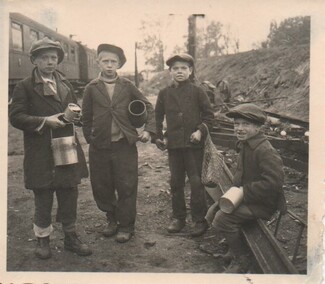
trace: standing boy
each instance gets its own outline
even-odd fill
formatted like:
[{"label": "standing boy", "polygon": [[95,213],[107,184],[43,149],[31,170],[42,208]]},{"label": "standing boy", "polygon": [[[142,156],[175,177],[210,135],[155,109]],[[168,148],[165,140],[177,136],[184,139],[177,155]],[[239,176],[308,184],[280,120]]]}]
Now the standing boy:
[{"label": "standing boy", "polygon": [[216,214],[212,223],[216,230],[225,237],[229,246],[229,251],[224,257],[232,262],[225,272],[228,273],[246,273],[249,268],[249,256],[240,234],[241,225],[259,218],[266,219],[270,219],[272,215],[277,209],[285,207],[285,201],[282,187],[284,180],[283,164],[280,156],[267,139],[261,132],[261,128],[266,120],[266,115],[260,108],[253,104],[246,103],[236,107],[226,114],[229,117],[234,119],[234,130],[238,140],[237,147],[239,153],[237,169],[234,175],[234,186],[239,187],[243,192],[243,202],[233,213],[227,214],[219,210]]},{"label": "standing boy", "polygon": [[[157,136],[156,143],[157,147],[162,150],[168,149],[169,164],[171,175],[170,186],[171,184],[172,201],[173,219],[167,229],[171,233],[175,233],[181,231],[185,225],[186,213],[186,208],[184,192],[185,176],[187,174],[191,188],[191,198],[190,202],[192,219],[194,226],[191,233],[192,236],[200,236],[205,232],[208,226],[205,219],[207,208],[205,193],[205,189],[201,182],[201,173],[202,169],[204,136],[207,131],[203,123],[210,127],[213,119],[213,112],[207,94],[199,87],[193,84],[190,80],[190,76],[193,76],[194,60],[189,54],[179,54],[168,59],[166,63],[168,65],[173,81],[172,85],[160,91],[157,100],[155,112],[156,114]],[[167,130],[163,135],[163,123],[165,116],[167,124]]]},{"label": "standing boy", "polygon": [[[138,180],[138,154],[136,144],[138,140],[145,143],[150,139],[150,133],[155,133],[154,111],[152,106],[142,93],[127,79],[119,77],[116,71],[123,66],[126,61],[123,49],[114,45],[100,44],[97,50],[97,62],[101,70],[99,77],[88,84],[85,90],[83,102],[83,130],[86,141],[90,144],[89,154],[90,177],[94,197],[98,207],[101,211],[106,212],[107,220],[107,225],[103,232],[107,238],[116,234],[116,241],[121,243],[129,241],[134,232],[136,213],[136,203]],[[128,117],[128,105],[134,99],[143,101],[146,105],[148,116],[147,122],[141,135],[139,136],[136,129],[131,123]],[[117,191],[117,199],[115,193]]]},{"label": "standing boy", "polygon": [[72,86],[60,72],[56,70],[57,66],[64,58],[64,51],[60,43],[51,40],[46,37],[33,43],[30,50],[30,59],[35,66],[31,76],[19,82],[14,90],[9,115],[11,124],[24,132],[24,168],[25,188],[33,190],[35,199],[34,230],[37,241],[36,256],[42,259],[51,258],[50,241],[49,236],[53,229],[51,223],[51,215],[54,191],[56,193],[58,204],[58,210],[57,219],[61,221],[65,235],[64,242],[65,249],[75,252],[79,255],[88,255],[92,253],[86,244],[81,243],[76,234],[76,226],[78,190],[77,186],[80,182],[82,177],[88,177],[88,172],[83,151],[76,136],[78,159],[78,163],[64,166],[55,166],[51,146],[51,133],[64,133],[69,126],[59,119],[68,104],[77,102]]}]

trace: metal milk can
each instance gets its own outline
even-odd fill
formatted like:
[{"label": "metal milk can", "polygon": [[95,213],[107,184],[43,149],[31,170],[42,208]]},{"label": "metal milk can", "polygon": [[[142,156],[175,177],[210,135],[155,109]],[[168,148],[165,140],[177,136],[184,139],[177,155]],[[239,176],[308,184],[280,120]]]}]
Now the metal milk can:
[{"label": "metal milk can", "polygon": [[72,132],[70,136],[56,137],[54,139],[51,129],[51,146],[53,154],[54,164],[56,166],[61,166],[73,164],[78,163],[77,148],[74,125],[68,123],[66,127],[70,127]]}]

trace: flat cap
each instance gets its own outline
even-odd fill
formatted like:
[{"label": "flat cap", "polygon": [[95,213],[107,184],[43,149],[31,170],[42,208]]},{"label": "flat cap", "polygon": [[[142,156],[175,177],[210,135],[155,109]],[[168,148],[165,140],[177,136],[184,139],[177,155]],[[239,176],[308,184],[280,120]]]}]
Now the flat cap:
[{"label": "flat cap", "polygon": [[176,61],[186,62],[190,64],[190,66],[194,66],[194,60],[192,56],[186,53],[182,53],[180,54],[174,55],[169,58],[166,62],[167,66],[171,67]]},{"label": "flat cap", "polygon": [[118,56],[120,60],[120,64],[119,68],[120,68],[125,64],[126,60],[126,58],[123,49],[117,46],[109,44],[100,44],[97,49],[97,55],[98,55],[103,51],[107,51],[115,54],[118,55]]},{"label": "flat cap", "polygon": [[243,118],[257,124],[264,124],[266,120],[266,115],[264,111],[254,104],[250,103],[245,103],[247,104],[241,104],[237,106],[232,109],[227,113],[226,114],[227,117],[232,118]]},{"label": "flat cap", "polygon": [[58,41],[54,41],[48,38],[49,37],[45,37],[41,39],[33,42],[30,49],[30,56],[32,61],[32,57],[35,57],[40,51],[48,49],[54,49],[58,51],[58,63],[62,62],[62,61],[64,58],[64,50],[60,42]]}]

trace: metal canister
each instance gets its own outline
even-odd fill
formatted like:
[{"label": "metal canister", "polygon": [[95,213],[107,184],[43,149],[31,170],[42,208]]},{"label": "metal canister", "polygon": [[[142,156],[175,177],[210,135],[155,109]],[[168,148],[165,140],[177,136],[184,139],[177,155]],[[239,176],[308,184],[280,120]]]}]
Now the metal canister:
[{"label": "metal canister", "polygon": [[72,125],[73,135],[69,136],[59,137],[53,138],[52,135],[52,130],[51,133],[51,144],[54,162],[55,167],[56,166],[61,166],[73,164],[78,163],[77,146],[76,140],[74,132],[74,128]]},{"label": "metal canister", "polygon": [[240,188],[233,186],[235,187],[231,187],[219,200],[219,204],[221,211],[222,211],[229,214],[230,213],[231,213],[240,205],[242,201],[244,196],[242,188]]},{"label": "metal canister", "polygon": [[64,120],[71,123],[75,118],[79,116],[81,112],[81,108],[77,104],[71,103],[70,102],[64,112],[63,117]]},{"label": "metal canister", "polygon": [[132,101],[131,101],[128,107],[129,119],[131,123],[134,127],[138,128],[142,127],[147,120],[147,112],[146,105],[143,101],[139,100],[134,100]]}]

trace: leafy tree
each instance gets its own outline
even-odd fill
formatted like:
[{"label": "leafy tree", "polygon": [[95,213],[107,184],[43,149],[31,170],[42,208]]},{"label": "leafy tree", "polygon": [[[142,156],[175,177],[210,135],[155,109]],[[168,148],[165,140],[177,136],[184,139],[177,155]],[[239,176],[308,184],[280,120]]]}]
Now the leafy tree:
[{"label": "leafy tree", "polygon": [[206,30],[202,29],[198,29],[197,32],[196,44],[197,46],[197,56],[200,57],[208,57],[216,55],[223,55],[224,45],[221,44],[222,36],[223,38],[222,31],[222,23],[213,21],[207,26]]},{"label": "leafy tree", "polygon": [[224,27],[222,23],[213,21],[212,20],[205,30],[202,28],[197,30],[197,34],[196,41],[197,47],[196,56],[200,58],[207,58],[213,56],[217,56],[232,53],[238,53],[239,49],[239,39],[232,35],[230,25]]},{"label": "leafy tree", "polygon": [[142,21],[140,31],[142,32],[143,40],[138,43],[138,48],[144,51],[144,55],[146,60],[145,64],[152,66],[154,71],[160,71],[164,70],[164,51],[165,47],[161,38],[162,28],[162,22],[158,19],[149,19]]},{"label": "leafy tree", "polygon": [[279,25],[279,27],[275,21],[270,22],[270,31],[266,41],[262,42],[261,47],[270,47],[285,46],[289,46],[303,44],[310,44],[310,16],[299,16],[297,17],[289,18],[282,21]]}]

